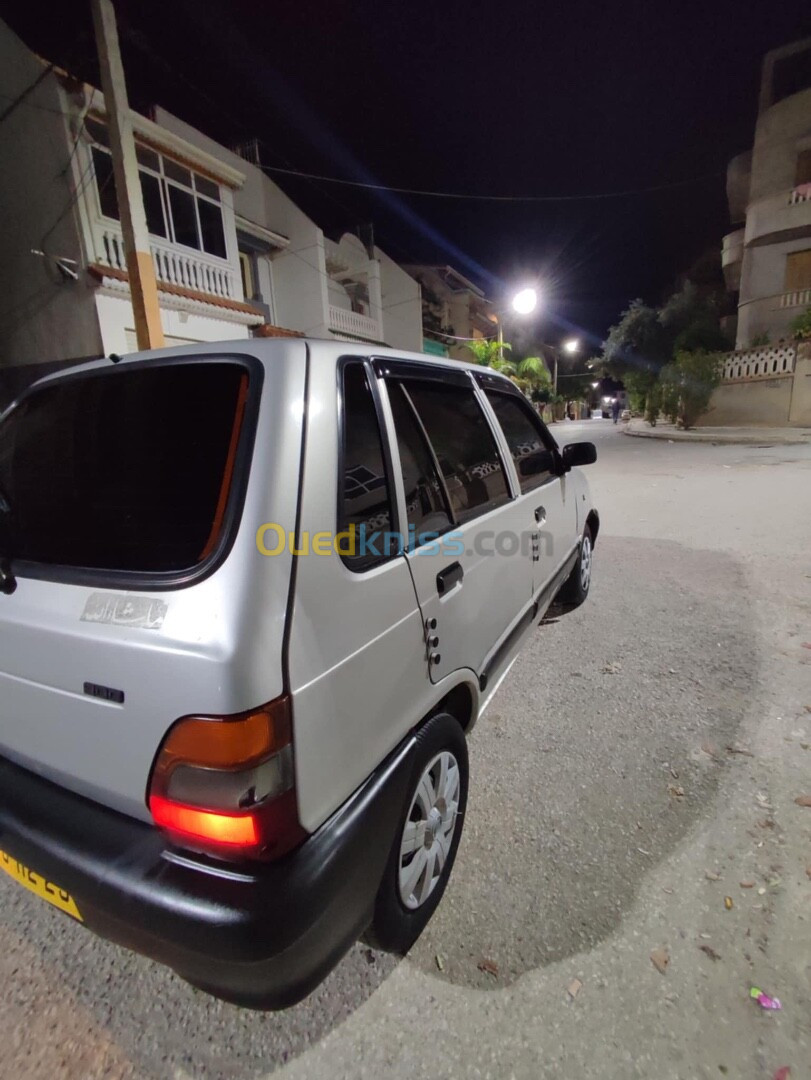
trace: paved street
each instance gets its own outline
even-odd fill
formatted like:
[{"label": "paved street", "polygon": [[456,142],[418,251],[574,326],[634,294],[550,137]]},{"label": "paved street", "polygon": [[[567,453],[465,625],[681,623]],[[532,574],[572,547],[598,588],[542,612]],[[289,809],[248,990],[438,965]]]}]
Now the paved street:
[{"label": "paved street", "polygon": [[[438,913],[408,958],[399,962],[359,945],[309,1000],[284,1014],[256,1014],[214,1001],[157,966],[98,940],[10,882],[0,880],[0,1076],[9,1077],[259,1078],[405,1077],[766,1078],[790,1064],[792,1080],[811,1076],[811,812],[793,800],[811,792],[811,648],[811,567],[807,538],[811,512],[811,446],[711,446],[627,438],[607,420],[555,426],[560,441],[594,438],[600,461],[588,471],[602,519],[591,598],[577,613],[550,617],[518,660],[471,739],[471,788],[468,815],[454,875]],[[748,995],[752,984],[782,998],[782,1012],[765,1013]],[[661,974],[649,957],[666,948],[670,963]]]}]

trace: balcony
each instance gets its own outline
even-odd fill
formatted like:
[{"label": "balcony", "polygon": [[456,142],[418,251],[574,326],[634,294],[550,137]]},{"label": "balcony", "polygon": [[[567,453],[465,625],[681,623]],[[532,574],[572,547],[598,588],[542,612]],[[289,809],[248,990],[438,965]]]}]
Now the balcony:
[{"label": "balcony", "polygon": [[786,308],[800,307],[806,308],[811,306],[811,288],[805,288],[784,293],[780,298],[780,308]]},{"label": "balcony", "polygon": [[367,316],[347,309],[329,305],[329,328],[336,333],[379,343],[382,339],[382,330],[378,321]]},{"label": "balcony", "polygon": [[764,379],[772,379],[792,374],[795,366],[797,346],[793,343],[774,346],[767,346],[737,351],[728,355],[724,361],[721,378],[723,382]]},{"label": "balcony", "polygon": [[722,243],[722,266],[727,287],[731,291],[735,291],[740,287],[741,267],[743,257],[745,228],[740,228],[724,236]]},{"label": "balcony", "polygon": [[[150,237],[150,248],[158,281],[227,300],[242,301],[241,287],[237,285],[237,276],[230,264],[204,253],[178,247],[169,242]],[[94,232],[95,260],[99,264],[123,271],[127,270],[122,234],[118,227],[100,224]]]},{"label": "balcony", "polygon": [[811,236],[811,195],[806,195],[803,190],[795,189],[781,191],[751,204],[748,208],[745,233],[745,245],[777,242]]}]

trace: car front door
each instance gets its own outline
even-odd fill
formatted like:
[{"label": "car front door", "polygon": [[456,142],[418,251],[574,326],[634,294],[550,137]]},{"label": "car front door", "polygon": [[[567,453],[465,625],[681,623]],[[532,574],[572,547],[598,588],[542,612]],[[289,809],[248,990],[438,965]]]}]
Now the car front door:
[{"label": "car front door", "polygon": [[505,380],[482,376],[481,380],[486,397],[496,417],[512,456],[521,491],[518,501],[535,524],[536,532],[534,558],[533,592],[543,602],[553,597],[546,595],[578,543],[577,514],[574,488],[563,469],[557,445],[548,430],[524,397]]},{"label": "car front door", "polygon": [[517,498],[486,408],[467,371],[413,363],[385,361],[377,364],[392,436],[391,451],[400,480],[401,520],[408,520],[407,559],[426,628],[426,657],[433,682],[461,667],[471,668],[479,675],[500,643],[510,638],[533,605],[532,591],[533,573],[530,524]]}]

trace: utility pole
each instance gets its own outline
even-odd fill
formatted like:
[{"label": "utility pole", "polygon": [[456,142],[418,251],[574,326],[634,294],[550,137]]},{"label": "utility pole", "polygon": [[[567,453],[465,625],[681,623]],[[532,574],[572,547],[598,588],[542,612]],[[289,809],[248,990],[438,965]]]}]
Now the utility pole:
[{"label": "utility pole", "polygon": [[138,348],[143,351],[164,346],[155,272],[148,240],[148,232],[138,171],[133,129],[119,44],[115,13],[111,0],[92,0],[92,13],[108,122],[110,149],[131,294]]}]

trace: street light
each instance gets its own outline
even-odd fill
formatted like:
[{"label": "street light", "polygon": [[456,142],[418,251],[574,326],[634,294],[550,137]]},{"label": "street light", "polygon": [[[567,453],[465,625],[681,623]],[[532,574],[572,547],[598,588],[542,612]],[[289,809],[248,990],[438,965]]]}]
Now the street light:
[{"label": "street light", "polygon": [[580,341],[576,338],[567,338],[564,342],[562,346],[558,346],[555,350],[555,373],[552,379],[553,388],[555,393],[557,393],[557,358],[561,349],[571,357],[580,350]]},{"label": "street light", "polygon": [[512,299],[512,307],[515,312],[522,315],[530,315],[537,305],[538,300],[537,291],[530,286],[519,291]]},{"label": "street light", "polygon": [[[526,287],[515,293],[510,302],[510,308],[517,314],[524,316],[531,314],[536,308],[538,301],[538,294],[536,289],[532,287]],[[503,361],[503,328],[502,315],[506,312],[503,310],[492,313],[491,318],[496,321],[498,333],[498,339],[499,360]]]}]

